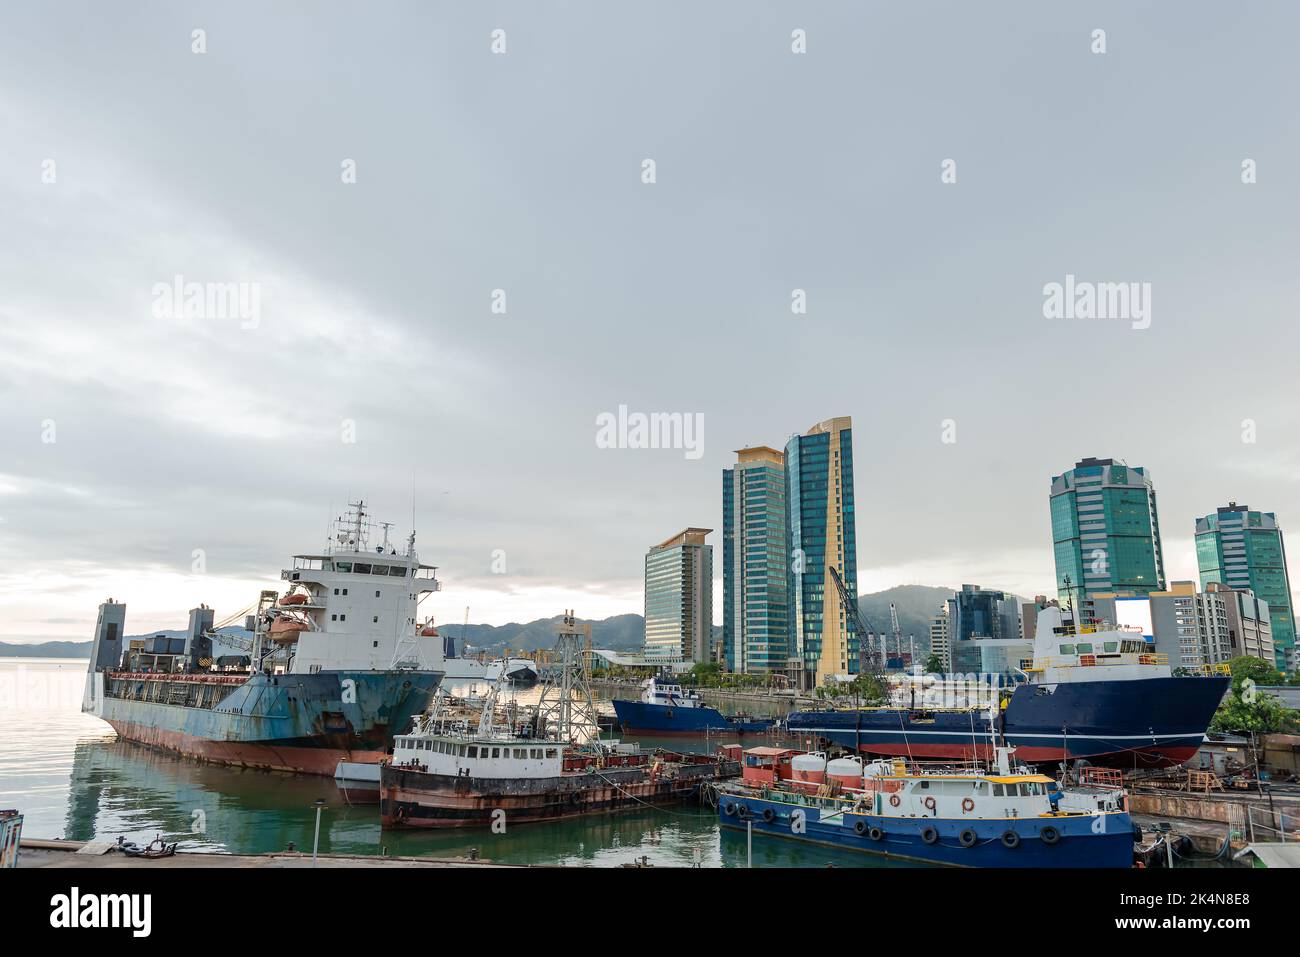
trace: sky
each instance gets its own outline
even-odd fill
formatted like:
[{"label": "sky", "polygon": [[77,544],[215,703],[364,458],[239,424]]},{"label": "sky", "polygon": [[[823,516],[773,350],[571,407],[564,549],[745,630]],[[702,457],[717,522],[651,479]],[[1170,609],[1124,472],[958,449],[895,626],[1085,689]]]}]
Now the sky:
[{"label": "sky", "polygon": [[[442,620],[526,621],[574,608],[582,618],[641,611],[644,551],[689,525],[721,529],[721,473],[743,445],[775,445],[833,415],[854,418],[859,589],[971,583],[1032,595],[1052,588],[1049,480],[1086,455],[1147,467],[1156,485],[1169,579],[1194,578],[1193,519],[1233,500],[1300,523],[1300,416],[1295,399],[1300,120],[1294,106],[1300,9],[1289,3],[681,3],[273,3],[48,3],[0,10],[0,640],[88,639],[103,599],[126,601],[128,633],[179,626],[199,601],[231,614],[274,585],[291,555],[323,547],[330,519],[360,495],[401,541],[414,520],[421,560],[439,566],[445,588],[423,606]],[[1048,317],[1045,287],[1068,279],[1144,289],[1147,315]],[[621,409],[699,424],[689,447],[641,448],[600,439],[599,422]]]}]

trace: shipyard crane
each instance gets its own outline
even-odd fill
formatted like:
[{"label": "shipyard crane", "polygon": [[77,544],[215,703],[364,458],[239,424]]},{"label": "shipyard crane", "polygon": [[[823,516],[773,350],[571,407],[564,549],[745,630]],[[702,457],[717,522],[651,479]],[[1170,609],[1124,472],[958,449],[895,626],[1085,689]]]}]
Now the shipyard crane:
[{"label": "shipyard crane", "polygon": [[[857,603],[850,594],[838,570],[832,565],[828,565],[828,570],[843,605],[858,631],[860,642],[867,633],[875,633],[875,630],[861,613]],[[878,678],[883,678],[884,664],[882,653],[882,660],[878,665],[874,655],[869,656],[870,665],[871,669],[869,673]],[[894,626],[897,630],[897,622],[895,617]],[[891,603],[891,615],[894,608]]]},{"label": "shipyard crane", "polygon": [[[895,603],[891,601],[890,605],[891,633],[894,640],[895,648],[898,655],[901,661],[902,656],[901,631]],[[888,656],[886,647],[884,656],[887,661]]]}]

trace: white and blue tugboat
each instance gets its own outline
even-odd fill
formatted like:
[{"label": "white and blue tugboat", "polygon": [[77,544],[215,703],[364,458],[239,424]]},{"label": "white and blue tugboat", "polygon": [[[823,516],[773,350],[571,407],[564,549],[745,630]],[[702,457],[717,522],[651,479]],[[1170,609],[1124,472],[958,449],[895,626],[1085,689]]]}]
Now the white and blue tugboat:
[{"label": "white and blue tugboat", "polygon": [[614,700],[613,705],[623,732],[659,735],[703,735],[707,733],[728,733],[732,734],[759,733],[771,730],[776,723],[775,718],[760,718],[741,715],[727,716],[704,703],[697,692],[683,689],[681,685],[652,677],[643,682],[640,701]]},{"label": "white and blue tugboat", "polygon": [[1136,829],[1127,811],[1127,795],[1114,779],[1095,778],[1060,790],[1053,779],[1010,763],[1011,748],[997,748],[995,770],[956,766],[920,768],[899,758],[874,761],[864,766],[858,756],[828,760],[819,752],[808,754],[781,748],[752,748],[744,753],[742,781],[715,785],[721,826],[816,843],[880,855],[954,866],[1015,867],[1131,868]]}]

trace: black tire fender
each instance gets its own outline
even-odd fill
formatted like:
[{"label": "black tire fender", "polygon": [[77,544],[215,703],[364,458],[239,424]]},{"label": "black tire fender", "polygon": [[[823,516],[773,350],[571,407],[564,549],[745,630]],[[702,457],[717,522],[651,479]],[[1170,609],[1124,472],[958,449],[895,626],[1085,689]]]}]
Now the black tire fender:
[{"label": "black tire fender", "polygon": [[1051,846],[1057,844],[1060,840],[1061,835],[1058,829],[1050,825],[1042,828],[1039,835],[1044,844]]},{"label": "black tire fender", "polygon": [[939,837],[937,829],[932,826],[926,826],[921,830],[920,835],[922,841],[928,845],[932,845],[936,843]]},{"label": "black tire fender", "polygon": [[967,828],[960,833],[959,837],[959,841],[962,847],[969,848],[973,846],[977,843],[978,838],[976,833],[973,829]]},{"label": "black tire fender", "polygon": [[1012,830],[1007,830],[1002,835],[1001,840],[1004,846],[1010,849],[1018,847],[1020,840],[1019,834]]}]

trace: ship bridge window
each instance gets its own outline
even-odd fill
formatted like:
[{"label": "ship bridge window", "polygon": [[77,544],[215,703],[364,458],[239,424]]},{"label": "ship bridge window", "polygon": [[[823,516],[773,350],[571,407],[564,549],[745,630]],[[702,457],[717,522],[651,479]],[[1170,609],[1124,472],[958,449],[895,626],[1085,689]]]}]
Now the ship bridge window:
[{"label": "ship bridge window", "polygon": [[1073,655],[1076,653],[1074,644],[1060,644],[1060,653],[1063,655]]},{"label": "ship bridge window", "polygon": [[356,574],[370,574],[372,567],[370,564],[356,563],[353,567],[353,572]]},{"label": "ship bridge window", "polygon": [[1104,648],[1105,652],[1112,653],[1116,652],[1119,646],[1119,642],[1104,642]]},{"label": "ship bridge window", "polygon": [[499,753],[501,749],[494,746],[491,750],[492,751],[491,758],[499,758],[500,754]]},{"label": "ship bridge window", "polygon": [[401,577],[406,577],[407,568],[403,566],[390,566],[388,573],[390,576]]},{"label": "ship bridge window", "polygon": [[546,756],[548,759],[552,759],[556,757],[557,753],[557,749],[552,748],[548,748],[546,751]]},{"label": "ship bridge window", "polygon": [[468,757],[473,758],[478,758],[478,746],[469,746],[468,751]]},{"label": "ship bridge window", "polygon": [[340,572],[350,573],[352,570],[352,562],[336,562],[336,569]]},{"label": "ship bridge window", "polygon": [[1093,654],[1093,645],[1090,643],[1080,643],[1076,646],[1078,654]]}]

